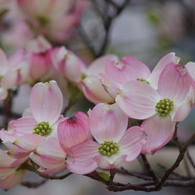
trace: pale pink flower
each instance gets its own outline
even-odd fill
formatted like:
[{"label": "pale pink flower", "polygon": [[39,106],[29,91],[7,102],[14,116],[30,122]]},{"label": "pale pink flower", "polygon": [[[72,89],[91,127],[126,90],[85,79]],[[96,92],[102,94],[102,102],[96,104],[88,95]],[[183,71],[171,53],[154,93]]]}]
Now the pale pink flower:
[{"label": "pale pink flower", "polygon": [[86,67],[86,66],[83,61],[72,52],[69,50],[68,50],[63,46],[59,48],[55,48],[52,53],[52,60],[55,67],[62,76],[69,81],[77,84],[80,82],[81,82],[83,72],[84,74]]},{"label": "pale pink flower", "polygon": [[111,169],[120,165],[124,162],[128,162],[132,161],[140,154],[142,147],[145,142],[146,136],[143,129],[137,126],[132,127],[126,130],[128,121],[128,117],[124,114],[116,104],[110,105],[101,103],[96,105],[90,113],[89,118],[89,124],[91,133],[97,142],[92,140],[88,139],[82,143],[77,145],[73,147],[69,150],[69,154],[74,157],[73,166],[69,170],[73,172],[81,174],[85,174],[89,173],[93,171],[99,167],[105,169]]},{"label": "pale pink flower", "polygon": [[114,103],[114,98],[107,92],[102,84],[99,74],[102,73],[104,73],[104,69],[107,62],[107,61],[111,60],[115,60],[117,57],[114,55],[110,54],[101,57],[97,59],[89,65],[85,72],[83,76],[84,77],[82,81],[79,86],[83,92],[86,98],[95,104],[103,102],[106,103]]},{"label": "pale pink flower", "polygon": [[117,96],[116,101],[119,106],[129,117],[142,120],[147,119],[142,123],[141,127],[145,129],[145,131],[148,136],[147,143],[143,146],[142,153],[154,153],[158,149],[165,145],[172,137],[174,132],[176,122],[183,120],[189,113],[192,108],[192,104],[188,105],[186,103],[189,93],[192,88],[194,84],[186,68],[173,62],[167,65],[161,74],[159,79],[158,86],[158,91],[146,83],[139,81],[130,81],[123,84],[122,89]]},{"label": "pale pink flower", "polygon": [[[81,12],[82,12],[85,6],[82,6],[78,5],[77,7],[77,1],[72,2],[71,0],[44,0],[40,1],[36,0],[31,0],[31,1],[30,5],[28,0],[17,0],[18,4],[21,9],[26,15],[28,19],[34,28],[38,29],[41,34],[48,37],[52,41],[60,43],[67,39],[72,33],[72,32],[75,27],[79,22],[81,16]],[[83,3],[87,2],[85,0]]]},{"label": "pale pink flower", "polygon": [[40,145],[34,152],[30,154],[30,158],[36,163],[42,167],[38,171],[44,172],[55,173],[62,169],[66,168],[66,167],[70,170],[72,170],[75,165],[74,160],[74,156],[73,156],[69,154],[69,150],[74,146],[83,142],[90,136],[89,131],[88,116],[85,114],[81,112],[77,112],[70,117],[66,119],[59,123],[58,130],[58,138],[52,138],[48,139],[40,144]]},{"label": "pale pink flower", "polygon": [[[2,19],[2,24],[4,24],[5,25],[1,25],[1,37],[2,45],[6,46],[5,47],[13,50],[22,48],[26,45],[27,41],[33,38],[33,33],[30,28],[28,24],[24,21],[26,20],[23,15],[18,8],[17,3],[16,5],[16,0],[5,0],[7,3],[5,9],[9,10],[4,16]],[[6,27],[8,26],[9,28]],[[0,3],[1,5],[1,1]]]},{"label": "pale pink flower", "polygon": [[63,104],[63,97],[61,92],[56,82],[55,81],[51,81],[46,83],[37,83],[32,89],[30,96],[30,106],[32,115],[26,116],[10,122],[7,131],[3,128],[0,132],[0,137],[5,145],[11,150],[7,153],[16,158],[27,158],[29,153],[37,148],[42,141],[51,137],[57,137],[57,129],[58,123],[64,118],[60,114]]},{"label": "pale pink flower", "polygon": [[13,167],[12,164],[14,163],[15,159],[12,158],[6,153],[7,152],[0,149],[0,184],[0,188],[7,190],[21,183],[22,183],[26,176],[27,172],[27,170],[21,169],[20,170],[20,166],[17,166]]},{"label": "pale pink flower", "polygon": [[4,100],[7,96],[7,90],[10,89],[19,84],[25,83],[28,73],[29,69],[29,65],[25,58],[25,51],[23,50],[19,50],[13,54],[7,60],[7,58],[3,50],[0,49],[0,78],[1,76],[0,85],[0,101]]},{"label": "pale pink flower", "polygon": [[164,56],[157,64],[153,71],[151,72],[149,68],[144,64],[135,58],[131,56],[127,56],[123,58],[120,60],[117,58],[108,60],[106,64],[105,65],[105,73],[100,75],[102,82],[107,92],[115,99],[117,95],[120,90],[121,85],[125,83],[126,82],[133,80],[140,80],[146,82],[152,86],[153,88],[157,89],[159,77],[161,73],[167,64],[171,62],[178,62],[178,58],[176,56],[175,58],[175,53],[171,52]]}]

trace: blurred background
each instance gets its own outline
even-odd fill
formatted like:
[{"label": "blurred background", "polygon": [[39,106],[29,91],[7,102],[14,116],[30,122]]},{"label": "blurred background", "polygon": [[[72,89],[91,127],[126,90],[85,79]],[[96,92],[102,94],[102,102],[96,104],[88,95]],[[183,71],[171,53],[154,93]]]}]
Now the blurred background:
[{"label": "blurred background", "polygon": [[[88,64],[98,57],[110,53],[115,54],[121,58],[125,56],[132,56],[149,66],[151,70],[164,55],[170,52],[175,52],[176,56],[180,57],[183,65],[189,61],[195,61],[195,0],[134,0],[124,1],[89,0],[81,14],[79,21],[63,41],[54,40],[50,37],[52,44],[56,46],[60,45],[64,45],[80,57]],[[103,185],[84,176],[74,174],[63,180],[52,180],[35,189],[31,189],[24,186],[17,186],[5,192],[0,188],[0,195],[46,195],[94,195],[103,194],[107,195],[118,194],[124,195],[129,194],[144,195],[148,192],[141,192],[127,191],[114,193],[107,190]],[[0,45],[9,55],[19,48],[22,48],[32,36],[24,21],[15,21],[15,15],[18,8],[14,0],[9,3],[3,3],[0,7]],[[178,154],[178,150],[170,145],[160,149],[154,156],[148,155],[149,162],[152,164],[155,171],[160,174],[164,170],[157,164],[161,164],[167,167],[171,166]],[[18,95],[13,99],[13,112],[19,114],[29,107],[29,99],[30,87],[26,85],[19,89]],[[178,133],[180,140],[184,142],[194,132],[195,126],[194,120],[195,114],[194,109],[189,116],[179,126]],[[173,194],[182,195],[185,194],[195,194],[195,189],[171,187],[165,187],[160,192],[150,192],[157,195]],[[74,108],[69,111],[68,115],[76,111],[81,110],[86,112],[91,105],[84,97]],[[132,177],[118,174],[116,180],[127,183],[137,183],[142,181]],[[138,160],[134,162],[123,165],[128,170],[140,171],[141,166]],[[194,170],[187,170],[185,162],[175,171],[185,175],[190,174],[195,175]],[[44,180],[31,173],[27,177],[26,181],[35,182]],[[191,145],[190,150],[191,157],[195,160],[195,147]],[[86,103],[81,105],[81,101]],[[122,9],[118,11],[117,7]],[[66,18],[60,22],[63,23]]]}]

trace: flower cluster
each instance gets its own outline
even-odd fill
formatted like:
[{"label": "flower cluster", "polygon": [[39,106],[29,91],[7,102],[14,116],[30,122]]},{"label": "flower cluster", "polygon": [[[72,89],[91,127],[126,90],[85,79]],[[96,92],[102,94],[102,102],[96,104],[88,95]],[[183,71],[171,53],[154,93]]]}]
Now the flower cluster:
[{"label": "flower cluster", "polygon": [[[26,109],[22,117],[18,119],[10,121],[7,130],[3,128],[0,132],[0,137],[4,145],[9,149],[6,151],[1,151],[1,156],[5,156],[0,165],[3,169],[0,183],[0,187],[4,189],[10,188],[20,183],[24,180],[27,170],[35,166],[39,173],[50,174],[58,173],[65,169],[73,173],[82,174],[87,174],[92,172],[98,168],[107,169],[112,169],[120,165],[124,162],[129,162],[135,160],[140,153],[154,153],[159,149],[169,142],[173,135],[176,124],[184,119],[190,112],[194,105],[194,78],[193,71],[195,64],[190,62],[184,66],[178,64],[179,59],[172,53],[165,55],[158,63],[151,73],[145,64],[132,57],[128,56],[120,60],[114,55],[108,55],[98,58],[87,67],[75,54],[63,47],[59,48],[55,48],[50,51],[50,47],[48,47],[55,69],[64,77],[65,81],[83,92],[86,97],[95,104],[94,108],[86,114],[79,111],[68,117],[61,115],[64,106],[62,93],[56,81],[40,82],[33,86],[30,96],[30,108]],[[33,70],[33,65],[30,65],[31,71],[28,71],[36,78],[42,76],[41,71],[36,74]],[[137,119],[139,125],[135,126],[129,125],[131,119]],[[7,69],[1,79],[3,88],[3,80],[12,69]],[[42,58],[37,57],[36,61],[44,64]],[[4,66],[7,62],[5,57],[2,53]],[[36,54],[28,54],[27,56],[35,55],[32,58],[32,62],[35,58]],[[5,165],[4,160],[8,159],[9,163]],[[19,178],[17,182],[13,181],[16,176]],[[43,50],[45,45],[41,44]],[[11,181],[8,186],[8,180]]]}]

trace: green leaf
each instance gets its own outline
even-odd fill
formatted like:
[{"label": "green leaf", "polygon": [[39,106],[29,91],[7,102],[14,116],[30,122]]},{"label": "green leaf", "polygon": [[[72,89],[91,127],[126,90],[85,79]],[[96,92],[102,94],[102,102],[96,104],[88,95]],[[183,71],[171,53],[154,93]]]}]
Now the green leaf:
[{"label": "green leaf", "polygon": [[[109,181],[110,177],[107,173],[103,172],[98,172],[99,175],[107,181]],[[105,184],[102,182],[101,182],[101,183]]]}]

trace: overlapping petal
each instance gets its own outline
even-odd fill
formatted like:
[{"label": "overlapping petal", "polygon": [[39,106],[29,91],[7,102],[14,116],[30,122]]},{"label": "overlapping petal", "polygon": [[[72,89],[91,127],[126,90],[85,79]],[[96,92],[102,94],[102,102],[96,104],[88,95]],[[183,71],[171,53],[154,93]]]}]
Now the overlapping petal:
[{"label": "overlapping petal", "polygon": [[121,90],[116,98],[116,101],[119,106],[129,117],[139,119],[144,119],[148,118],[152,116],[156,113],[155,108],[156,103],[161,99],[157,92],[149,85],[144,82],[140,81],[128,81],[130,82],[126,82],[122,87],[122,90]]},{"label": "overlapping petal", "polygon": [[13,143],[9,142],[9,141],[4,143],[9,149],[19,153],[27,153],[32,151],[35,150],[44,139],[45,138],[41,136],[36,134],[25,134],[27,135],[23,135],[17,138]]},{"label": "overlapping petal", "polygon": [[30,158],[39,165],[44,168],[52,169],[62,165],[65,163],[66,153],[60,146],[58,139],[54,138],[50,138],[42,142],[38,148],[34,152],[30,154]]},{"label": "overlapping petal", "polygon": [[144,64],[138,60],[130,56],[127,56],[125,57],[119,61],[110,61],[106,64],[105,69],[105,74],[111,79],[118,83],[122,84],[126,82],[131,80],[142,79],[146,79],[149,77],[150,73],[150,71],[148,67]]},{"label": "overlapping petal", "polygon": [[21,183],[25,178],[26,177],[27,171],[23,169],[19,169],[21,170],[15,171],[15,173],[14,173],[0,181],[0,188],[5,189],[3,190],[7,190]]},{"label": "overlapping petal", "polygon": [[94,137],[99,143],[103,143],[105,141],[113,141],[118,142],[124,134],[126,130],[128,122],[128,118],[119,107],[115,104],[110,105],[108,104],[101,103],[96,105],[90,113],[89,120],[89,124],[91,132]]},{"label": "overlapping petal", "polygon": [[71,172],[79,174],[87,174],[95,170],[98,166],[96,162],[93,158],[100,153],[98,153],[98,148],[99,144],[89,139],[85,140],[87,141],[82,142],[82,143],[70,148],[68,151],[68,153],[72,158],[72,163],[71,161],[68,165],[67,163],[67,167]]},{"label": "overlapping petal", "polygon": [[147,140],[142,149],[142,153],[155,153],[156,151],[157,150],[165,145],[172,137],[174,132],[175,126],[176,123],[172,121],[169,115],[163,117],[159,117],[157,114],[152,117],[146,120],[142,123],[141,128],[143,128],[144,129],[147,136]]},{"label": "overlapping petal", "polygon": [[63,151],[67,151],[67,149],[82,142],[88,138],[89,134],[89,124],[88,117],[85,113],[81,112],[78,112],[74,114],[70,117],[59,123],[58,130],[58,137],[61,147],[65,150]]},{"label": "overlapping petal", "polygon": [[34,117],[37,122],[47,121],[52,125],[56,122],[59,117],[60,113],[62,109],[63,101],[63,97],[61,92],[56,82],[57,81],[51,81],[47,83],[37,83],[32,89],[30,97],[30,106],[32,110],[32,113]]},{"label": "overlapping petal", "polygon": [[159,94],[163,100],[163,98],[168,98],[173,101],[175,106],[179,105],[186,99],[188,94],[190,90],[190,88],[193,83],[193,81],[191,77],[185,67],[172,62],[167,65],[161,74],[159,79],[158,90]]},{"label": "overlapping petal", "polygon": [[105,73],[105,64],[106,66],[107,62],[111,61],[115,61],[119,59],[118,58],[117,56],[112,54],[109,54],[98,58],[91,63],[85,72],[85,74],[89,76],[91,75],[98,76],[99,73]]},{"label": "overlapping petal", "polygon": [[120,148],[120,153],[124,155],[126,155],[126,157],[125,161],[128,162],[129,162],[135,159],[140,153],[142,149],[143,144],[145,144],[147,136],[143,128],[141,128],[137,126],[132,126],[134,127],[129,128],[125,133],[121,140],[118,144]]},{"label": "overlapping petal", "polygon": [[169,53],[160,59],[160,60],[153,70],[151,74],[147,80],[149,81],[151,86],[155,89],[159,88],[158,87],[158,83],[160,75],[165,67],[171,62],[173,62],[178,63],[179,59],[180,58],[176,57],[174,52],[171,52]]}]

